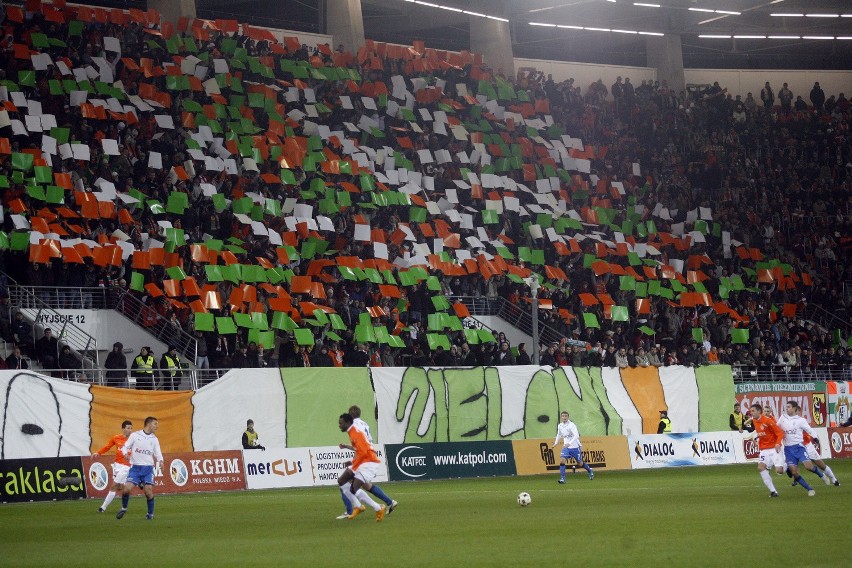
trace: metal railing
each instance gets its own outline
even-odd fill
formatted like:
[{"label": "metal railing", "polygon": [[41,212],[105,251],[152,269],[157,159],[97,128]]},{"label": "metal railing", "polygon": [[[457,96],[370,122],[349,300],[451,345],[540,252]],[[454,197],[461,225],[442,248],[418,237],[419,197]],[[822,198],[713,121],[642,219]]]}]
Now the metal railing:
[{"label": "metal railing", "polygon": [[490,298],[486,296],[448,296],[449,300],[461,302],[465,305],[472,316],[496,316],[499,311],[499,304],[497,301],[498,298]]},{"label": "metal railing", "polygon": [[839,316],[817,305],[809,303],[802,312],[803,319],[811,321],[818,324],[830,332],[835,329],[839,329],[843,331],[846,337],[852,336],[852,322],[845,318]]},{"label": "metal railing", "polygon": [[836,365],[821,365],[806,368],[781,364],[755,366],[734,364],[732,368],[734,382],[763,381],[803,382],[833,380],[838,381],[847,381],[852,380],[852,366]]},{"label": "metal railing", "polygon": [[[13,313],[28,309],[28,313],[20,312],[26,316],[31,316],[30,324],[32,329],[31,340],[35,344],[38,328],[56,330],[57,345],[60,350],[62,345],[68,345],[80,358],[83,367],[95,367],[99,366],[97,340],[75,324],[69,316],[59,313],[49,305],[29,288],[20,286],[6,274],[7,279],[10,284],[8,288],[10,299],[10,326],[12,323]],[[18,342],[26,342],[19,337]],[[58,360],[58,352],[55,359]]]},{"label": "metal railing", "polygon": [[35,308],[37,303],[33,299],[38,299],[44,304],[54,309],[113,309],[121,292],[117,289],[104,287],[83,287],[79,288],[63,287],[43,287],[15,285],[9,287],[9,297],[12,304],[24,308]]},{"label": "metal railing", "polygon": [[125,316],[164,343],[175,347],[178,353],[184,357],[193,366],[197,357],[197,348],[198,340],[180,327],[173,324],[168,320],[164,318],[155,310],[128,291],[124,291],[118,295],[113,309]]},{"label": "metal railing", "polygon": [[[38,309],[46,306],[51,309],[113,309],[125,316],[167,345],[174,345],[187,362],[194,366],[197,352],[197,339],[181,328],[177,328],[157,312],[126,290],[113,287],[82,287],[84,288],[22,286],[15,283],[8,288],[11,306],[26,309]],[[60,314],[61,318],[68,317]]]},{"label": "metal railing", "polygon": [[[216,380],[232,369],[206,369],[182,368],[173,379],[169,379],[164,376],[165,370],[154,370],[152,387],[143,389],[139,382],[139,378],[131,369],[110,369],[89,366],[75,369],[46,369],[34,367],[30,371],[53,377],[80,383],[141,390],[178,391],[195,390]],[[175,389],[171,388],[170,382],[174,382]]]},{"label": "metal railing", "polygon": [[[761,366],[732,365],[733,382],[759,382],[764,381],[805,382],[830,380],[839,381],[852,381],[852,366],[840,366],[826,365],[805,369],[785,365]],[[107,369],[98,367],[79,369],[31,369],[35,372],[54,377],[82,383],[130,389],[138,389],[137,379],[130,369]],[[227,368],[199,369],[194,368],[180,370],[180,377],[175,379],[176,391],[196,390],[219,379],[228,372],[236,369]],[[159,370],[154,372],[153,390],[170,390],[164,383],[162,375],[163,371]]]},{"label": "metal railing", "polygon": [[[452,296],[447,298],[463,303],[468,309],[472,316],[480,315],[497,316],[532,338],[532,318],[531,307],[529,311],[501,297]],[[560,343],[564,337],[568,344],[584,347],[587,343],[569,338],[563,333],[539,320],[539,344]]]}]

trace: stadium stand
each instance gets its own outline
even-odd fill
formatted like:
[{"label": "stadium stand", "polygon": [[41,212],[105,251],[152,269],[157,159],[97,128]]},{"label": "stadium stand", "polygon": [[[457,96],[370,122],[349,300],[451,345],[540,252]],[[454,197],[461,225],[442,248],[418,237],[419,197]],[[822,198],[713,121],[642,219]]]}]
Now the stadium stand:
[{"label": "stadium stand", "polygon": [[369,42],[356,54],[305,47],[292,37],[279,44],[269,31],[227,20],[160,23],[156,13],[40,4],[40,13],[6,5],[0,88],[0,184],[3,188],[2,271],[23,285],[40,287],[52,302],[78,302],[67,290],[101,286],[132,297],[179,332],[197,333],[212,367],[373,365],[484,365],[507,361],[498,331],[466,328],[464,321],[477,299],[508,302],[528,314],[531,302],[527,278],[538,274],[541,322],[561,335],[555,345],[527,346],[541,351],[542,364],[616,366],[729,363],[751,369],[779,367],[798,376],[851,367],[852,349],[844,350],[849,330],[852,154],[848,100],[841,93],[821,110],[767,108],[730,96],[717,84],[701,91],[676,94],[664,85],[608,86],[557,84],[537,72],[495,77],[477,55]]}]

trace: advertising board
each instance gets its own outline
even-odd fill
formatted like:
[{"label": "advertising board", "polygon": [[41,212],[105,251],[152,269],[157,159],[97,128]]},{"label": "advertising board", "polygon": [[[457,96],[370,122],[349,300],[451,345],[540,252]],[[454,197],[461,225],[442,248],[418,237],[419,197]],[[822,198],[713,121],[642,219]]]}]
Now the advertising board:
[{"label": "advertising board", "polygon": [[0,501],[5,503],[75,499],[86,497],[86,487],[82,481],[76,485],[65,485],[59,480],[70,477],[83,478],[81,459],[77,457],[57,457],[53,458],[43,458],[0,460]]},{"label": "advertising board", "polygon": [[484,441],[476,442],[423,443],[419,444],[393,444],[385,445],[390,481],[425,479],[443,479],[469,477],[510,476],[516,474],[513,446],[511,441]]},{"label": "advertising board", "polygon": [[736,464],[736,448],[735,439],[732,432],[702,432],[700,433],[682,433],[629,436],[628,441],[633,469],[638,469],[697,465]]},{"label": "advertising board", "polygon": [[[542,439],[516,440],[512,441],[517,473],[519,475],[533,475],[559,472],[561,444],[554,449],[552,438]],[[628,451],[627,438],[623,436],[608,436],[604,437],[590,436],[581,436],[583,460],[596,470],[622,470],[631,468],[631,463]],[[568,467],[572,469],[576,464],[573,460],[569,460]]]}]

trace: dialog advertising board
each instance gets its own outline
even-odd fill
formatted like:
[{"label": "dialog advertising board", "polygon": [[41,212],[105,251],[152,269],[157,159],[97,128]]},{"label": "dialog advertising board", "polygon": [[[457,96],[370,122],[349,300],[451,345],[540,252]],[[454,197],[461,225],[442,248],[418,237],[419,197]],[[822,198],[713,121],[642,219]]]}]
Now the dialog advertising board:
[{"label": "dialog advertising board", "polygon": [[637,469],[701,465],[736,464],[736,446],[732,432],[703,432],[701,433],[682,433],[641,435],[628,437],[632,467]]}]

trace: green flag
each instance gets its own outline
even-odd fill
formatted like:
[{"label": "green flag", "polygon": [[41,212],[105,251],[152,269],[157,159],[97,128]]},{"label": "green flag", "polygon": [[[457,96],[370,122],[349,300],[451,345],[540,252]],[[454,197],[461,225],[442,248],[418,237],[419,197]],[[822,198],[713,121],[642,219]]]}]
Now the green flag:
[{"label": "green flag", "polygon": [[130,289],[141,292],[144,290],[144,275],[137,272],[133,272],[131,276],[131,282]]},{"label": "green flag", "polygon": [[226,316],[224,317],[216,317],[216,324],[217,332],[221,335],[229,334],[233,334],[237,333],[237,329],[235,324],[232,318]]},{"label": "green flag", "polygon": [[703,343],[703,332],[702,328],[698,327],[694,328],[692,328],[692,337],[694,341],[700,344]]},{"label": "green flag", "polygon": [[213,314],[200,312],[197,312],[194,314],[195,318],[195,331],[214,331],[215,316]]},{"label": "green flag", "polygon": [[614,305],[611,309],[612,321],[629,321],[628,307],[624,306],[620,306]]},{"label": "green flag", "polygon": [[449,339],[446,335],[440,334],[433,334],[429,333],[431,334],[427,334],[427,338],[429,349],[434,351],[440,346],[446,350],[450,350],[450,344]]},{"label": "green flag", "polygon": [[295,338],[298,345],[313,346],[315,343],[313,334],[311,330],[307,329],[295,329],[294,334]]},{"label": "green flag", "polygon": [[730,331],[731,335],[732,343],[737,344],[749,344],[749,330],[746,328],[732,328]]}]

